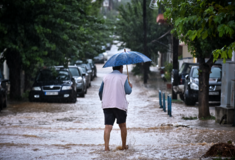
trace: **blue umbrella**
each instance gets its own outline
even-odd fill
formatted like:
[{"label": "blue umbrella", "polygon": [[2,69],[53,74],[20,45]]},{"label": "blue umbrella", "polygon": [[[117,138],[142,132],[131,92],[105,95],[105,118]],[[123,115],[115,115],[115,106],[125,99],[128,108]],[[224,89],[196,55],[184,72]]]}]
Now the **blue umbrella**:
[{"label": "blue umbrella", "polygon": [[107,62],[104,64],[103,68],[110,67],[119,66],[123,65],[134,64],[139,63],[152,61],[148,57],[141,53],[134,51],[123,51],[125,52],[118,53],[109,58]]},{"label": "blue umbrella", "polygon": [[[152,60],[148,58],[148,57],[141,53],[134,51],[126,51],[124,48],[124,52],[118,53],[109,58],[105,64],[104,64],[103,68],[109,67],[120,66],[124,65],[140,63],[152,61]],[[127,67],[128,81],[129,81],[128,67],[126,66]]]}]

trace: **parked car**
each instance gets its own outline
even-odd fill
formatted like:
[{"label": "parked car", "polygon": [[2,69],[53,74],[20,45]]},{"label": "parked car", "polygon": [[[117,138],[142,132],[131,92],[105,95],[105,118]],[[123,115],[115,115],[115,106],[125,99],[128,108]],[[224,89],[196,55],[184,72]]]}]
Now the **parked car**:
[{"label": "parked car", "polygon": [[173,68],[172,72],[171,81],[173,87],[173,91],[177,94],[179,94],[180,97],[183,101],[184,99],[184,89],[185,79],[185,75],[189,74],[190,70],[192,66],[197,66],[200,64],[196,63],[192,63],[184,62],[181,67],[179,71],[178,70],[174,70]]},{"label": "parked car", "polygon": [[[76,84],[77,96],[84,97],[85,97],[85,95],[87,91],[86,81],[83,80],[83,76],[78,67],[76,66],[68,66],[68,68],[70,71],[72,75],[75,80]],[[62,66],[55,66],[61,69],[65,67]]]},{"label": "parked car", "polygon": [[88,65],[84,63],[83,64],[75,65],[77,66],[85,69],[86,72],[89,76],[89,85],[90,87],[90,83],[92,80],[92,70],[90,69],[88,69]]},{"label": "parked car", "polygon": [[29,94],[29,99],[31,102],[34,101],[53,101],[62,102],[60,101],[75,103],[77,99],[77,95],[75,79],[73,77],[70,71],[62,68],[63,69],[54,68],[56,67],[50,67],[52,68],[47,68],[40,70],[37,74],[33,85],[31,90]]},{"label": "parked car", "polygon": [[91,65],[93,72],[93,76],[96,77],[97,77],[97,68],[93,60],[91,59],[87,59],[87,63],[91,64]]},{"label": "parked car", "polygon": [[105,62],[105,58],[103,53],[100,53],[98,56],[94,57],[94,62],[97,63],[104,63]]},{"label": "parked car", "polygon": [[92,81],[94,77],[93,76],[91,65],[86,63],[84,63],[80,65],[77,65],[84,68],[86,68],[86,72],[90,75],[90,80]]},{"label": "parked car", "polygon": [[77,66],[82,74],[83,76],[83,78],[86,82],[87,89],[88,88],[92,85],[91,84],[90,75],[88,74],[86,68],[84,67]]},{"label": "parked car", "polygon": [[[185,90],[184,95],[184,101],[186,105],[196,105],[194,104],[198,101],[199,87],[199,76],[198,72],[199,66],[192,66],[188,75],[185,76],[185,82],[184,86]],[[221,93],[221,78],[222,66],[220,65],[213,65],[211,69],[211,72],[209,78],[209,101],[220,101]]]},{"label": "parked car", "polygon": [[7,87],[7,82],[9,82],[9,81],[8,79],[4,79],[4,78],[1,71],[0,72],[0,110],[2,110],[2,109],[7,107],[7,90],[8,92]]},{"label": "parked car", "polygon": [[112,44],[110,43],[106,43],[106,49],[109,50],[111,49]]}]

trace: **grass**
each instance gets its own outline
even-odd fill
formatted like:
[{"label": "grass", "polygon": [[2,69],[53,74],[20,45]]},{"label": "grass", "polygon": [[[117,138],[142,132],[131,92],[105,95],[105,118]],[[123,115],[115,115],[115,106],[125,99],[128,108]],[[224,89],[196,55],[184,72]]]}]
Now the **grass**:
[{"label": "grass", "polygon": [[182,100],[174,99],[172,99],[172,103],[184,103]]},{"label": "grass", "polygon": [[215,117],[213,116],[209,116],[211,117],[204,117],[198,118],[201,120],[215,120]]},{"label": "grass", "polygon": [[194,120],[198,118],[196,117],[191,117],[193,116],[188,117],[184,117],[183,115],[182,119],[187,120]]}]

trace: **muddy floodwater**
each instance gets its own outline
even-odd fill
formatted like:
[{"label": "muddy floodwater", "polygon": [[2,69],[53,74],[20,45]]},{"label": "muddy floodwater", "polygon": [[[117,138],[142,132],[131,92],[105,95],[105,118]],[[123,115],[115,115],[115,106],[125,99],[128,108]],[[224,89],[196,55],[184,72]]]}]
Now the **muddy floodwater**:
[{"label": "muddy floodwater", "polygon": [[[157,90],[150,87],[143,86],[138,77],[131,76],[130,80],[133,84],[133,90],[132,94],[127,96],[129,103],[127,122],[128,131],[127,142],[129,146],[128,150],[122,151],[117,149],[121,144],[120,132],[116,122],[111,133],[110,144],[111,152],[104,152],[103,130],[104,124],[103,113],[98,95],[98,91],[104,75],[112,71],[111,68],[102,69],[102,65],[97,65],[98,72],[96,77],[92,82],[84,98],[78,97],[76,104],[68,103],[41,103],[19,102],[9,102],[8,107],[0,112],[0,159],[8,160],[45,159],[49,159],[53,160],[58,159],[108,159],[114,159],[121,160],[126,159],[130,160],[135,159],[159,159],[163,160],[176,159],[199,159],[214,143],[231,141],[235,143],[235,128],[230,125],[222,125],[216,124],[214,120],[203,121],[197,120],[185,120],[181,117],[196,117],[198,112],[197,106],[193,107],[188,107],[181,103],[172,103],[172,117],[169,117],[166,112],[159,108],[158,94]],[[212,109],[210,114],[214,115],[214,110]]]}]

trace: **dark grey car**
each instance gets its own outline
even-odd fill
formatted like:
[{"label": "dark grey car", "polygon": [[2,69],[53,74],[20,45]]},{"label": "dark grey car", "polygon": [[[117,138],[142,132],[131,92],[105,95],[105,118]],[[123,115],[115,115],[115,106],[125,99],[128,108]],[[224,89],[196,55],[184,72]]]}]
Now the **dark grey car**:
[{"label": "dark grey car", "polygon": [[93,78],[97,76],[97,69],[95,64],[93,60],[91,59],[87,59],[87,64],[88,62],[91,66],[93,74]]},{"label": "dark grey car", "polygon": [[88,72],[88,70],[86,66],[87,65],[83,65],[81,64],[76,66],[82,69],[81,70],[84,72],[82,73],[86,75],[87,86],[90,87],[91,85],[91,72]]},{"label": "dark grey car", "polygon": [[181,100],[184,100],[184,89],[185,79],[185,75],[189,74],[190,70],[192,66],[197,66],[200,64],[196,63],[192,63],[184,62],[181,67],[179,71],[174,69],[172,71],[171,82],[173,87],[173,91],[180,96]]},{"label": "dark grey car", "polygon": [[85,64],[87,63],[83,63],[81,64],[76,64],[76,66],[80,67],[85,68],[87,74],[89,74],[90,80],[91,82],[92,80],[92,70],[90,66],[91,65]]},{"label": "dark grey car", "polygon": [[89,88],[91,85],[90,75],[87,73],[86,68],[78,66],[79,69],[83,76],[83,78],[86,83],[87,88]]},{"label": "dark grey car", "polygon": [[[82,73],[80,71],[77,66],[68,66],[68,68],[70,71],[73,77],[74,78],[77,85],[77,96],[84,97],[85,97],[86,91],[87,93],[87,88],[85,83],[83,79]],[[64,68],[63,66],[62,66],[57,66],[55,67]]]},{"label": "dark grey car", "polygon": [[[199,87],[199,77],[198,72],[199,66],[192,66],[190,71],[188,75],[185,76],[184,93],[184,101],[186,105],[193,105],[198,101]],[[212,65],[211,72],[209,78],[209,101],[220,101],[221,93],[221,76],[222,66],[220,65],[214,65],[213,67]]]}]

